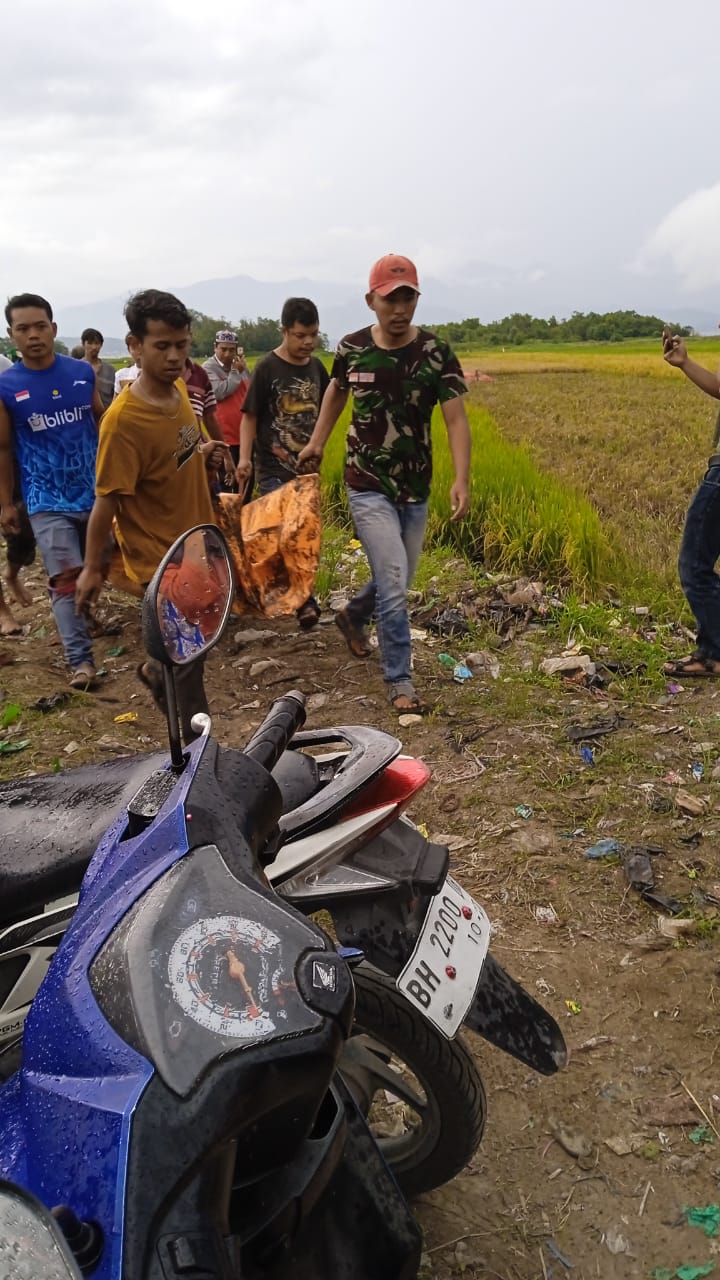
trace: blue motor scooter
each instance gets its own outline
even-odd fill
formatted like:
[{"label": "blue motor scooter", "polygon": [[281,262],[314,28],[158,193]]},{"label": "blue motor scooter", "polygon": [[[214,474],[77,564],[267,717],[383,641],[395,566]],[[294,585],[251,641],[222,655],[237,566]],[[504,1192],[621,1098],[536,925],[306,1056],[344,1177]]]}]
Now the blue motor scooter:
[{"label": "blue motor scooter", "polygon": [[226,545],[214,526],[200,526],[179,539],[158,568],[142,605],[147,652],[163,664],[170,739],[170,763],[152,773],[103,837],[83,882],[79,904],[25,1021],[22,1067],[0,1090],[0,1177],[20,1186],[53,1211],[82,1274],[100,1280],[310,1280],[331,1275],[338,1280],[412,1280],[419,1266],[420,1231],[336,1067],[352,1023],[354,997],[351,970],[322,929],[279,898],[266,879],[259,854],[270,842],[281,811],[280,794],[269,772],[302,721],[302,700],[289,695],[275,704],[261,732],[267,743],[266,768],[238,753],[222,754],[204,724],[196,742],[181,748],[172,669],[202,660],[222,633],[232,602],[232,568]]}]

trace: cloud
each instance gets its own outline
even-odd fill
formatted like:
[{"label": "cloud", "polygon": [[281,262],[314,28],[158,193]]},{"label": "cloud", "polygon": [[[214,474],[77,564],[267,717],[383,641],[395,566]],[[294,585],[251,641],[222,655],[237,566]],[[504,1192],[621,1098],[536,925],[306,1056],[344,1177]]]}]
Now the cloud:
[{"label": "cloud", "polygon": [[0,131],[2,139],[4,197],[0,205],[0,289],[5,293],[31,287],[73,301],[129,287],[152,276],[200,278],[244,267],[244,254],[267,244],[266,259],[296,200],[309,132],[321,129],[325,87],[336,39],[320,0],[273,0],[271,17],[265,0],[216,0],[211,15],[191,0],[149,0],[145,6],[127,6],[120,17],[83,0],[70,0],[61,8],[47,0],[37,0],[31,19],[19,8],[3,18],[4,75],[0,78]]},{"label": "cloud", "polygon": [[510,309],[587,309],[664,291],[670,273],[656,268],[677,256],[681,278],[707,277],[704,263],[663,246],[667,228],[645,247],[645,280],[623,268],[660,210],[707,181],[707,139],[685,119],[712,119],[717,94],[716,47],[695,34],[717,22],[717,0],[695,0],[694,25],[657,22],[657,0],[607,0],[600,25],[595,10],[568,0],[498,5],[486,0],[391,0],[329,6],[323,0],[215,0],[207,9],[195,0],[146,0],[121,6],[89,0],[34,0],[33,5],[6,4],[2,13],[3,74],[0,78],[0,145],[3,183],[0,204],[0,295],[31,288],[50,297],[58,309],[148,286],[244,276],[273,281],[306,277],[364,287],[368,265],[391,248],[415,257],[423,279],[434,277],[446,285],[449,311],[471,305],[489,316]]},{"label": "cloud", "polygon": [[679,203],[666,214],[644,244],[631,269],[639,274],[645,274],[670,265],[687,293],[705,292],[708,288],[720,284],[720,181],[712,186],[697,190]]}]

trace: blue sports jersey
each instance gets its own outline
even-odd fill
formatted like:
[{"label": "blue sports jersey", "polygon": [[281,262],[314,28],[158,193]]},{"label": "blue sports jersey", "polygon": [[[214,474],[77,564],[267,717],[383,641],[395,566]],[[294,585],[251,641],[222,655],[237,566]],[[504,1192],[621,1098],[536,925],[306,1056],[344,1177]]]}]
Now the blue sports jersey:
[{"label": "blue sports jersey", "polygon": [[89,363],[57,354],[53,365],[43,370],[28,369],[23,363],[16,364],[0,375],[0,400],[8,411],[13,426],[13,442],[23,497],[30,516],[42,511],[63,512],[86,512],[92,508],[95,494],[95,464],[98,435],[92,404],[95,376]]}]

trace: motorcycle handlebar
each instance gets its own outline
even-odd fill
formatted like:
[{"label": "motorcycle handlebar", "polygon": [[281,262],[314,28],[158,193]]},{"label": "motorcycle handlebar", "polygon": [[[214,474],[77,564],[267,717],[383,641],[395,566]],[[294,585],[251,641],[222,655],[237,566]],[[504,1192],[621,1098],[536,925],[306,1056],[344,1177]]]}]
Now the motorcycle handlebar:
[{"label": "motorcycle handlebar", "polygon": [[275,766],[295,734],[305,724],[305,696],[301,691],[293,690],[274,702],[269,712],[244,749],[244,753],[270,773]]}]

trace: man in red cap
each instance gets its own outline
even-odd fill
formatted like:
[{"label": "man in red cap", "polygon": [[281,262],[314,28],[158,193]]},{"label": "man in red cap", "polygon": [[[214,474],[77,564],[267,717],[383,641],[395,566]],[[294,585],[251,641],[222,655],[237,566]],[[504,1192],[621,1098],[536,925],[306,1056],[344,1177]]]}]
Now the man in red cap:
[{"label": "man in red cap", "polygon": [[460,365],[447,343],[412,323],[420,292],[415,266],[406,256],[387,254],[372,266],[366,302],[375,315],[374,324],[340,340],[329,383],[311,439],[298,456],[298,464],[318,468],[328,439],[351,393],[353,397],[353,413],[347,441],[346,483],[353,522],[371,567],[372,578],[335,618],[354,656],[361,658],[370,654],[366,627],[374,613],[376,619],[382,667],[390,704],[399,712],[426,713],[431,707],[416,693],[411,674],[411,645],[407,595],[423,545],[432,472],[431,419],[434,404],[441,404],[456,476],[450,491],[451,520],[459,520],[467,513],[470,452],[470,434],[463,398],[467,388]]}]

